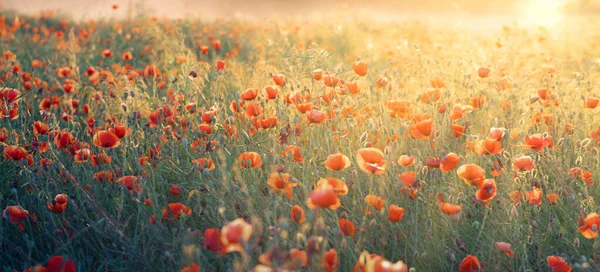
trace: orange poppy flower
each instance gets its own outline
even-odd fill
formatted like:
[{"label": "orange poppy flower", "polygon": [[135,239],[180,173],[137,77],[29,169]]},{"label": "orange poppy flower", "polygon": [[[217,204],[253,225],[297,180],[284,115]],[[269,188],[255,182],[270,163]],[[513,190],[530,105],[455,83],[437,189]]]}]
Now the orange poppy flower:
[{"label": "orange poppy flower", "polygon": [[501,141],[504,136],[506,128],[500,128],[492,127],[489,132],[488,137],[489,139],[493,139],[497,141]]},{"label": "orange poppy flower", "polygon": [[[311,110],[312,110],[314,106],[313,105],[312,103],[299,103],[295,104],[297,110],[301,113],[306,113]],[[322,118],[318,115],[319,114],[315,115],[315,118]],[[323,113],[323,117],[324,119],[324,115]],[[307,114],[307,118],[309,118],[308,116]],[[310,119],[309,120],[310,122]]]},{"label": "orange poppy flower", "polygon": [[108,148],[115,148],[119,146],[120,145],[120,141],[121,139],[114,133],[110,131],[104,130],[100,131],[99,131],[95,134],[94,135],[92,140],[94,145],[99,147]]},{"label": "orange poppy flower", "polygon": [[27,158],[28,152],[24,148],[12,145],[10,146],[6,146],[4,149],[4,153],[3,151],[4,158],[10,159],[16,161],[20,161]]},{"label": "orange poppy flower", "polygon": [[307,266],[308,260],[306,251],[302,250],[295,249],[295,248],[290,250],[289,255],[291,259],[289,266],[292,268],[303,267]]},{"label": "orange poppy flower", "polygon": [[264,129],[267,129],[276,127],[278,122],[278,118],[276,117],[272,117],[268,118],[261,118],[260,121],[260,127]]},{"label": "orange poppy flower", "polygon": [[441,96],[440,90],[438,89],[428,89],[430,90],[426,92],[421,95],[419,99],[420,102],[426,104],[430,104],[435,102],[439,100]]},{"label": "orange poppy flower", "polygon": [[354,272],[370,272],[374,271],[381,272],[408,272],[408,266],[404,262],[400,260],[394,263],[386,259],[381,256],[374,254],[370,254],[365,250],[359,257],[357,262],[354,267]]},{"label": "orange poppy flower", "polygon": [[35,121],[33,125],[33,129],[34,135],[38,136],[48,134],[46,133],[50,130],[49,129],[48,125],[39,121]]},{"label": "orange poppy flower", "polygon": [[584,170],[582,168],[578,167],[574,167],[570,169],[568,173],[567,173],[570,178],[575,178],[580,177],[583,173]]},{"label": "orange poppy flower", "polygon": [[584,108],[588,108],[593,109],[597,107],[600,101],[600,99],[592,97],[588,97],[590,98],[585,99],[584,104]]},{"label": "orange poppy flower", "polygon": [[205,45],[201,45],[200,47],[201,51],[202,54],[207,55],[209,51],[210,48],[209,47]]},{"label": "orange poppy flower", "polygon": [[494,179],[485,179],[479,190],[477,190],[476,194],[476,198],[481,201],[488,201],[494,198],[497,192],[497,189],[496,184]]},{"label": "orange poppy flower", "polygon": [[452,107],[451,112],[449,116],[450,120],[455,121],[462,118],[465,113],[468,113],[472,111],[473,109],[473,107],[469,105],[468,105],[457,104]]},{"label": "orange poppy flower", "polygon": [[122,54],[121,58],[126,61],[129,61],[133,59],[133,56],[131,52],[126,52]]},{"label": "orange poppy flower", "polygon": [[112,131],[117,135],[117,137],[121,139],[125,137],[127,133],[127,127],[123,124],[116,124],[113,129]]},{"label": "orange poppy flower", "polygon": [[405,172],[397,176],[399,177],[399,178],[405,187],[409,188],[415,183],[416,179],[416,173],[414,172]]},{"label": "orange poppy flower", "polygon": [[209,228],[204,230],[204,248],[217,253],[221,251],[222,247],[220,239],[220,234],[219,229],[213,228]]},{"label": "orange poppy flower", "polygon": [[446,112],[448,108],[448,103],[440,103],[437,108],[438,113],[441,113],[442,114]]},{"label": "orange poppy flower", "polygon": [[480,140],[478,141],[473,144],[473,152],[480,155],[496,155],[501,153],[502,151],[502,144],[501,142],[491,138],[486,138],[488,139]]},{"label": "orange poppy flower", "polygon": [[[377,196],[369,194],[364,199],[370,207],[371,207],[377,211],[383,211],[384,205],[385,205],[385,201],[379,196]],[[364,210],[366,214],[371,214],[371,209],[368,208]]]},{"label": "orange poppy flower", "polygon": [[[378,89],[380,89],[388,85],[388,78],[384,76],[379,76],[377,80],[376,81],[375,87]],[[391,89],[391,86],[390,87]]]},{"label": "orange poppy flower", "polygon": [[559,197],[559,195],[555,193],[551,193],[547,195],[546,196],[546,200],[549,205],[556,205],[558,201]]},{"label": "orange poppy flower", "polygon": [[600,218],[598,214],[594,212],[589,214],[585,217],[583,224],[579,227],[580,234],[581,233],[586,239],[591,239],[595,238],[598,234],[598,228],[600,225]]},{"label": "orange poppy flower", "polygon": [[179,186],[175,185],[172,185],[169,191],[172,194],[170,195],[176,196],[180,195],[181,191]]},{"label": "orange poppy flower", "polygon": [[300,147],[295,145],[287,145],[284,151],[283,151],[279,154],[283,157],[287,157],[287,155],[291,153],[294,161],[301,163],[305,160],[304,159],[301,153]]},{"label": "orange poppy flower", "polygon": [[516,158],[513,163],[513,170],[516,171],[532,171],[534,167],[534,162],[531,156],[521,156],[517,158]]},{"label": "orange poppy flower", "polygon": [[311,73],[312,77],[317,81],[321,80],[323,76],[323,72],[324,72],[323,70],[318,68],[318,69],[313,70]]},{"label": "orange poppy flower", "polygon": [[292,197],[292,188],[298,185],[298,183],[294,181],[294,178],[288,173],[283,173],[275,172],[270,175],[270,176],[267,181],[268,185],[269,185],[274,188],[277,194],[282,190],[285,192],[289,199],[293,198]]},{"label": "orange poppy flower", "polygon": [[388,209],[388,220],[391,222],[399,222],[402,220],[404,213],[404,208],[394,205],[390,205]]},{"label": "orange poppy flower", "polygon": [[351,162],[349,158],[343,154],[341,153],[335,153],[337,154],[332,154],[327,157],[327,159],[324,164],[326,168],[333,171],[337,171],[342,170],[350,166]]},{"label": "orange poppy flower", "polygon": [[19,90],[11,88],[3,88],[1,89],[0,90],[0,102],[8,104],[18,103],[20,101],[19,97],[21,96],[21,92]]},{"label": "orange poppy flower", "polygon": [[111,50],[107,49],[106,49],[102,51],[102,57],[107,58],[112,56],[112,54]]},{"label": "orange poppy flower", "polygon": [[230,222],[226,225],[222,227],[221,234],[221,243],[223,247],[222,251],[224,254],[232,252],[243,252],[244,250],[243,244],[245,244],[249,242],[253,230],[252,225],[245,222],[242,218],[239,218]]},{"label": "orange poppy flower", "polygon": [[441,164],[442,164],[442,160],[439,158],[431,157],[427,157],[425,163],[427,167],[434,168],[440,168]]},{"label": "orange poppy flower", "polygon": [[543,100],[546,100],[550,98],[551,96],[550,92],[546,89],[538,89],[537,92],[538,97]]},{"label": "orange poppy flower", "polygon": [[463,135],[467,127],[459,125],[455,124],[451,124],[451,127],[454,137],[459,137]]},{"label": "orange poppy flower", "polygon": [[367,74],[368,68],[368,64],[366,61],[362,60],[357,60],[352,66],[353,69],[356,74],[360,76],[364,76]]},{"label": "orange poppy flower", "polygon": [[23,221],[29,216],[29,212],[21,207],[22,206],[15,205],[17,206],[7,206],[3,212],[3,216],[5,219],[9,219],[12,224],[17,224],[20,230],[24,230],[24,226]]},{"label": "orange poppy flower", "polygon": [[548,266],[550,267],[552,272],[571,272],[572,268],[565,260],[558,256],[548,256],[547,259]]},{"label": "orange poppy flower", "polygon": [[387,161],[384,160],[384,155],[382,151],[376,148],[362,148],[358,150],[356,159],[358,164],[359,168],[365,172],[373,174],[383,174],[387,166]]},{"label": "orange poppy flower", "polygon": [[355,81],[351,81],[353,82],[346,82],[346,88],[348,92],[352,94],[356,94],[360,93],[360,88],[359,90],[358,83]]},{"label": "orange poppy flower", "polygon": [[258,95],[258,89],[247,89],[246,91],[241,94],[240,98],[247,101],[254,100]]},{"label": "orange poppy flower", "polygon": [[465,272],[482,271],[483,269],[477,257],[472,255],[469,255],[463,259],[460,264],[458,268],[460,272]]},{"label": "orange poppy flower", "polygon": [[139,178],[135,176],[125,176],[118,179],[117,182],[123,185],[131,192],[135,191],[136,192],[139,194],[141,190],[141,186],[139,183]]},{"label": "orange poppy flower", "polygon": [[258,168],[263,165],[262,164],[262,159],[260,155],[258,153],[254,152],[245,152],[241,154],[240,154],[238,158],[239,167],[242,168]]},{"label": "orange poppy flower", "polygon": [[293,221],[297,223],[303,223],[305,220],[305,213],[303,209],[298,205],[294,205],[291,209],[291,216]]},{"label": "orange poppy flower", "polygon": [[275,82],[278,86],[283,87],[286,82],[286,79],[284,75],[282,74],[274,74],[272,77],[274,82]]},{"label": "orange poppy flower", "polygon": [[545,136],[539,133],[538,133],[530,136],[531,135],[526,135],[525,138],[525,148],[530,149],[532,149],[540,152],[544,151],[544,148],[553,146],[553,141],[551,136]]},{"label": "orange poppy flower", "polygon": [[[245,107],[245,112],[248,117],[258,116],[262,114],[264,110],[263,109],[259,104],[255,103],[247,103]],[[204,118],[203,119],[204,121]]]},{"label": "orange poppy flower", "polygon": [[485,177],[484,178],[485,173],[484,169],[479,166],[475,164],[465,164],[458,168],[457,171],[458,176],[462,179],[468,184],[470,185],[474,185],[478,187],[480,187],[483,182]]},{"label": "orange poppy flower", "polygon": [[340,80],[336,77],[331,75],[325,75],[323,78],[323,82],[326,86],[330,87],[334,87],[337,86]]},{"label": "orange poppy flower", "polygon": [[209,170],[214,170],[215,168],[215,166],[212,160],[213,159],[205,158],[198,158],[200,159],[192,160],[192,164],[193,164],[200,170],[206,169]]},{"label": "orange poppy flower", "polygon": [[503,242],[495,242],[494,244],[494,248],[496,248],[500,250],[501,252],[505,253],[508,257],[513,258],[514,258],[514,252],[511,248],[511,246],[509,243]]},{"label": "orange poppy flower", "polygon": [[543,194],[541,189],[535,187],[531,190],[526,192],[526,197],[529,203],[535,206],[537,206],[541,204],[542,202],[542,198]]},{"label": "orange poppy flower", "polygon": [[584,171],[586,172],[582,172],[580,176],[581,179],[584,180],[585,183],[590,186],[594,184],[594,183],[592,179],[592,173],[588,171]]},{"label": "orange poppy flower", "polygon": [[197,127],[198,130],[203,132],[207,135],[213,134],[212,133],[212,126],[208,124],[206,124],[202,123],[204,124],[199,124]]},{"label": "orange poppy flower", "polygon": [[474,109],[478,109],[485,105],[486,101],[486,96],[482,94],[471,97],[469,100],[469,105]]},{"label": "orange poppy flower", "polygon": [[325,119],[325,113],[316,109],[313,109],[306,112],[306,115],[310,123],[322,123]]},{"label": "orange poppy flower", "polygon": [[478,70],[478,76],[481,78],[487,78],[489,75],[491,71],[489,68],[484,67],[480,67]]},{"label": "orange poppy flower", "polygon": [[87,148],[81,148],[81,149],[76,151],[74,158],[74,161],[77,162],[81,163],[82,162],[87,162],[87,161],[91,156],[92,155],[90,150]]},{"label": "orange poppy flower", "polygon": [[108,171],[99,171],[94,174],[94,179],[101,183],[105,181],[112,183],[116,182],[115,181],[115,176],[112,172]]},{"label": "orange poppy flower", "polygon": [[413,156],[401,155],[398,160],[398,164],[402,166],[409,166],[413,164],[415,160],[415,157]]},{"label": "orange poppy flower", "polygon": [[324,254],[321,262],[322,262],[323,267],[326,272],[332,272],[337,271],[338,265],[339,267],[339,262],[338,255],[336,250],[332,248]]},{"label": "orange poppy flower", "polygon": [[265,93],[267,94],[267,98],[270,100],[275,99],[279,93],[279,91],[276,86],[268,86],[264,88]]},{"label": "orange poppy flower", "polygon": [[389,99],[384,101],[384,104],[388,109],[391,113],[391,116],[395,118],[399,118],[401,119],[410,117],[412,113],[412,103],[408,101],[393,99]]},{"label": "orange poppy flower", "polygon": [[222,74],[224,71],[224,67],[225,69],[226,62],[221,60],[217,60],[219,61],[216,61],[216,69],[219,74]]},{"label": "orange poppy flower", "polygon": [[60,194],[56,195],[54,200],[54,204],[47,202],[47,206],[50,211],[54,213],[60,214],[64,212],[66,208],[67,204],[68,198],[65,194]]},{"label": "orange poppy flower", "polygon": [[325,178],[321,179],[317,182],[316,188],[333,189],[336,194],[339,195],[346,195],[348,192],[348,188],[346,184],[341,180],[336,178],[331,178],[330,176],[329,178]]},{"label": "orange poppy flower", "polygon": [[411,126],[410,134],[412,138],[416,139],[425,140],[429,139],[433,131],[433,122],[431,119],[427,119],[418,122]]},{"label": "orange poppy flower", "polygon": [[328,208],[334,210],[341,206],[340,200],[334,189],[325,187],[321,187],[316,189],[311,192],[307,201],[307,205],[311,210],[317,207],[324,208]]},{"label": "orange poppy flower", "polygon": [[457,166],[461,159],[460,158],[456,153],[448,153],[442,158],[441,163],[441,167],[440,167],[443,172],[447,172],[453,169]]},{"label": "orange poppy flower", "polygon": [[322,95],[320,97],[323,102],[327,103],[331,103],[335,95],[334,89],[330,88],[325,88],[323,91]]},{"label": "orange poppy flower", "polygon": [[346,236],[354,237],[356,232],[356,227],[353,222],[347,219],[346,219],[343,218],[338,220],[338,224],[340,229],[344,234]]},{"label": "orange poppy flower", "polygon": [[164,221],[171,219],[173,220],[177,220],[182,216],[186,217],[190,215],[192,211],[188,207],[181,203],[169,203],[166,208],[162,210],[163,216],[161,220]]},{"label": "orange poppy flower", "polygon": [[515,205],[519,203],[522,199],[523,198],[523,194],[520,191],[516,190],[514,191],[512,191],[509,195],[513,204]]},{"label": "orange poppy flower", "polygon": [[438,194],[438,200],[440,209],[444,214],[451,215],[455,215],[459,213],[460,213],[461,209],[460,205],[458,205],[446,203],[442,195],[440,194]]}]

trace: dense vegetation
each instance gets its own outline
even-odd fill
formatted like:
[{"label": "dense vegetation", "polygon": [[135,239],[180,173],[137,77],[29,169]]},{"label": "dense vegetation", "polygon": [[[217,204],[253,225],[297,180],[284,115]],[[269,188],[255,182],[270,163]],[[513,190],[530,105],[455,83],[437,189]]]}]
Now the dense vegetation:
[{"label": "dense vegetation", "polygon": [[301,270],[306,271],[443,271],[525,271],[567,271],[571,268],[598,269],[598,186],[594,181],[599,169],[598,78],[600,71],[599,29],[591,22],[573,22],[568,29],[547,29],[500,25],[486,32],[428,26],[418,22],[386,23],[361,22],[338,16],[324,21],[268,21],[264,22],[175,20],[139,17],[129,19],[75,22],[47,12],[33,18],[4,11],[0,23],[0,153],[0,206],[4,211],[0,229],[0,264],[4,271],[155,271]]}]

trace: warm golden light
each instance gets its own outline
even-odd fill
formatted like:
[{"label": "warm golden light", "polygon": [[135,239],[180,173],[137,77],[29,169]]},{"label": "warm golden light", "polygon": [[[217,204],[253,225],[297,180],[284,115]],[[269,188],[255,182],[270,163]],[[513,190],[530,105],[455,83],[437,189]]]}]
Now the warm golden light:
[{"label": "warm golden light", "polygon": [[565,13],[564,8],[567,1],[565,0],[527,0],[518,5],[518,9],[522,16],[519,21],[527,25],[536,25],[546,27],[551,27],[555,26],[564,20]]}]

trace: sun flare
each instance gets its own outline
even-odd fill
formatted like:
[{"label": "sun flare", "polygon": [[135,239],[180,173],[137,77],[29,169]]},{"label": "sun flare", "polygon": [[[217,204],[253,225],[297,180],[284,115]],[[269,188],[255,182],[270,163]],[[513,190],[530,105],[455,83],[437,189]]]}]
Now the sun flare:
[{"label": "sun flare", "polygon": [[569,0],[524,0],[519,4],[518,9],[521,16],[520,21],[527,25],[536,25],[546,27],[554,27],[560,24],[564,19],[565,15],[564,6]]}]

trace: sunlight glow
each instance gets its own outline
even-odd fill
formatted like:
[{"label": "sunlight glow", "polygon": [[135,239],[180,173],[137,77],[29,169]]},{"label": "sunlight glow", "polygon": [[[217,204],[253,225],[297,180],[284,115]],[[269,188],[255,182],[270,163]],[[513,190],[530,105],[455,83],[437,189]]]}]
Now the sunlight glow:
[{"label": "sunlight glow", "polygon": [[545,27],[552,27],[557,26],[560,22],[564,20],[564,5],[566,4],[567,0],[526,0],[520,5],[519,10],[522,15],[521,19],[523,23],[530,25],[537,25]]}]

